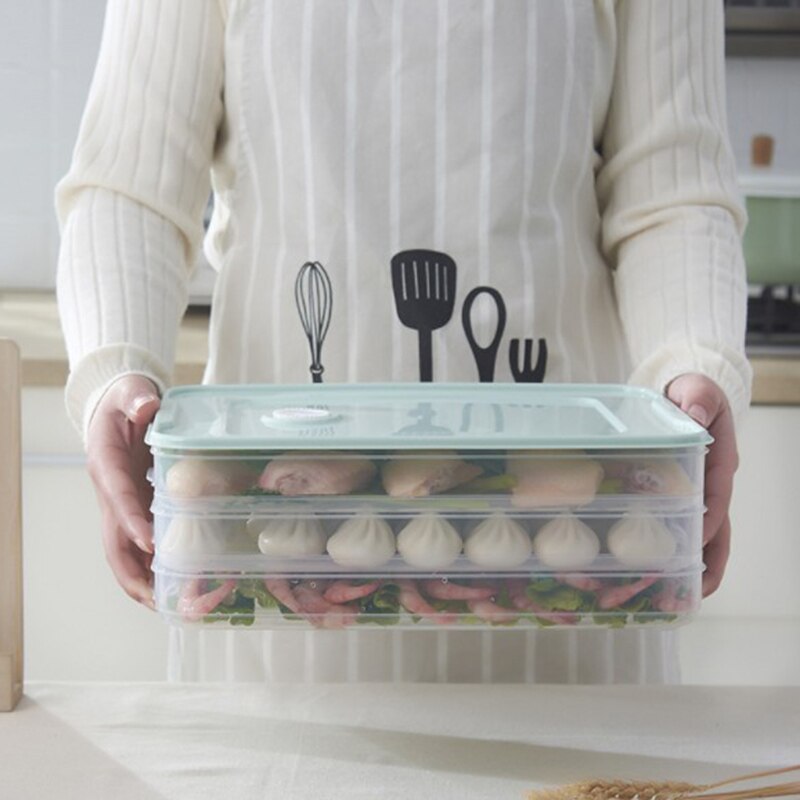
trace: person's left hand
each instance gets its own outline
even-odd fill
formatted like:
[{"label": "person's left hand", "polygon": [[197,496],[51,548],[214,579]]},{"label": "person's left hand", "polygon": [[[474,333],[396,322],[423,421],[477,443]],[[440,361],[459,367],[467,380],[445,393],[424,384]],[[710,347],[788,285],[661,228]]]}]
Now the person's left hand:
[{"label": "person's left hand", "polygon": [[702,585],[704,598],[714,592],[720,585],[729,555],[731,530],[729,510],[733,486],[733,478],[739,463],[732,412],[724,393],[714,381],[700,374],[688,373],[675,378],[667,387],[666,394],[670,400],[709,431],[714,439],[706,458],[705,469],[705,502],[707,509],[704,518],[703,528],[704,562],[706,566]]}]

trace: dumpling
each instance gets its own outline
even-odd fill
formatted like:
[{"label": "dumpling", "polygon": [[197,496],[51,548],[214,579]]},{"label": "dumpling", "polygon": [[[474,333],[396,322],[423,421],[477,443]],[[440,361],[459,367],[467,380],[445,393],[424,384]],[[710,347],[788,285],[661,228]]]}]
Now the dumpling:
[{"label": "dumpling", "polygon": [[644,461],[630,464],[625,471],[623,478],[623,486],[628,492],[676,496],[680,496],[692,494],[694,488],[688,476],[681,466],[675,461],[668,460],[664,461]]},{"label": "dumpling", "polygon": [[421,451],[410,451],[402,456],[387,462],[382,466],[382,480],[385,491],[392,497],[421,497],[444,492],[478,477],[483,471],[481,467],[458,458],[454,451],[431,451],[424,457],[414,457],[421,455]]},{"label": "dumpling", "polygon": [[313,495],[342,495],[351,493],[368,485],[376,474],[375,465],[368,459],[357,457],[322,457],[324,453],[289,453],[276,457],[269,462],[258,480],[259,487],[267,491],[271,491],[288,496]]},{"label": "dumpling", "polygon": [[591,528],[572,514],[563,514],[546,523],[538,532],[533,540],[533,550],[535,554],[544,565],[556,570],[572,570],[584,568],[593,562],[600,550],[600,540]]},{"label": "dumpling", "polygon": [[436,514],[425,514],[413,518],[400,532],[397,538],[397,550],[408,564],[420,569],[433,570],[444,568],[455,561],[462,549],[462,540],[458,533],[450,522]]},{"label": "dumpling", "polygon": [[327,542],[327,550],[333,560],[339,565],[349,567],[377,567],[387,562],[395,553],[395,536],[387,522],[380,517],[361,515],[351,518],[342,524]]},{"label": "dumpling", "polygon": [[172,496],[182,498],[195,498],[205,496],[216,496],[236,494],[254,485],[257,474],[248,464],[233,460],[206,460],[198,458],[186,458],[176,462],[168,469],[165,479],[166,490]]},{"label": "dumpling", "polygon": [[469,560],[479,566],[500,569],[512,568],[525,562],[531,554],[531,538],[518,522],[502,514],[493,514],[474,529],[464,543],[464,551]]},{"label": "dumpling", "polygon": [[258,549],[265,555],[281,558],[289,558],[323,554],[325,552],[326,534],[319,520],[313,517],[268,518],[251,517],[247,524],[247,529],[251,536],[257,537]]},{"label": "dumpling", "polygon": [[171,520],[165,533],[158,545],[158,551],[161,556],[203,556],[255,552],[255,545],[248,535],[243,521],[232,521],[182,516],[176,516]]},{"label": "dumpling", "polygon": [[627,514],[612,527],[607,536],[608,550],[618,561],[628,567],[635,569],[655,568],[674,555],[676,550],[676,539],[663,522],[650,515],[644,514]]},{"label": "dumpling", "polygon": [[586,505],[593,500],[603,478],[603,468],[599,463],[584,456],[564,457],[554,456],[544,452],[528,451],[523,457],[515,456],[507,459],[507,472],[515,477],[515,484],[512,488],[512,505],[521,508],[569,507]]}]

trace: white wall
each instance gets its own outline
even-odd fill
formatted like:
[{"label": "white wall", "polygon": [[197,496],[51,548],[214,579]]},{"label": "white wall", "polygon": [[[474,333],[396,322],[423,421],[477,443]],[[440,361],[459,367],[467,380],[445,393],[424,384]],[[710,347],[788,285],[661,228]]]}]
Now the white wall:
[{"label": "white wall", "polygon": [[53,210],[53,186],[67,170],[101,35],[105,0],[3,0],[0,4],[0,218],[0,288],[15,286],[42,288],[53,287],[58,240],[57,226]]},{"label": "white wall", "polygon": [[[4,0],[0,5],[0,99],[4,110],[0,124],[0,288],[52,288],[54,280],[58,238],[52,200],[54,184],[67,170],[100,39],[105,0]],[[734,59],[728,63],[728,97],[732,139],[740,169],[749,165],[749,139],[756,133],[770,133],[776,140],[775,171],[800,172],[800,60]]]},{"label": "white wall", "polygon": [[800,58],[787,59],[730,58],[727,63],[727,89],[730,136],[739,171],[750,170],[750,143],[753,136],[763,134],[771,135],[775,141],[772,172],[800,175]]}]

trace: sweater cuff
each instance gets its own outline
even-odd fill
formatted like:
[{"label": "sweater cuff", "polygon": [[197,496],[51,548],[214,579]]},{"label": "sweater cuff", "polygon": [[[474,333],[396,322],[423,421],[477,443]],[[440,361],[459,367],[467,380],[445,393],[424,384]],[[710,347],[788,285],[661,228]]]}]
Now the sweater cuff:
[{"label": "sweater cuff", "polygon": [[740,352],[725,348],[714,348],[698,343],[677,343],[660,348],[635,369],[628,381],[632,384],[644,386],[664,392],[671,381],[681,375],[688,373],[699,373],[713,380],[725,393],[738,427],[750,403],[752,382],[752,369],[748,361]]},{"label": "sweater cuff", "polygon": [[71,372],[66,385],[65,397],[68,416],[86,443],[89,425],[98,404],[106,392],[116,380],[127,375],[139,375],[152,380],[161,396],[170,383],[170,375],[160,360],[148,351],[133,345],[115,344],[98,348],[81,359]]}]

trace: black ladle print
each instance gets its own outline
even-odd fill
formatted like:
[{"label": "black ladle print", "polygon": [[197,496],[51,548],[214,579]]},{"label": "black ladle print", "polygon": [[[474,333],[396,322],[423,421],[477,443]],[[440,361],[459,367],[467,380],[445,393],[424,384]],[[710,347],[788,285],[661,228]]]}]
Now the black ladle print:
[{"label": "black ladle print", "polygon": [[332,309],[332,287],[330,279],[324,267],[318,262],[306,262],[300,269],[295,282],[295,297],[298,311],[309,346],[311,357],[310,371],[313,383],[321,383],[324,370],[321,360],[322,346],[330,324]]},{"label": "black ladle print", "polygon": [[[486,286],[480,286],[471,290],[464,301],[462,309],[462,322],[467,340],[469,344],[476,362],[480,382],[493,382],[497,354],[506,323],[506,307],[501,295],[496,289]],[[487,294],[494,300],[497,311],[497,321],[495,333],[489,344],[485,347],[480,346],[476,341],[473,331],[471,317],[472,307],[479,294]]]},{"label": "black ladle print", "polygon": [[392,285],[397,314],[402,324],[418,332],[419,346],[420,381],[430,383],[433,379],[432,350],[432,331],[443,327],[451,318],[454,306],[456,287],[456,264],[450,256],[436,251],[418,249],[398,252],[391,260]]}]

